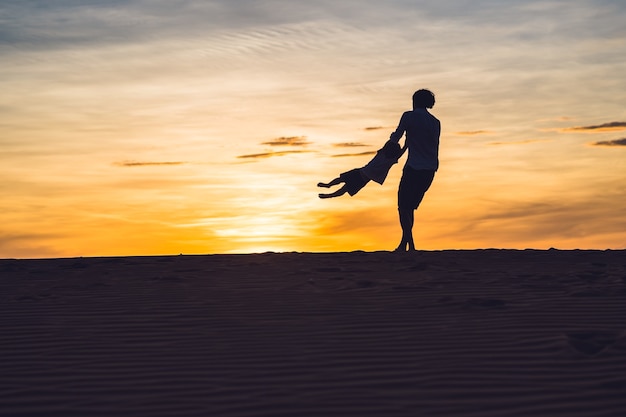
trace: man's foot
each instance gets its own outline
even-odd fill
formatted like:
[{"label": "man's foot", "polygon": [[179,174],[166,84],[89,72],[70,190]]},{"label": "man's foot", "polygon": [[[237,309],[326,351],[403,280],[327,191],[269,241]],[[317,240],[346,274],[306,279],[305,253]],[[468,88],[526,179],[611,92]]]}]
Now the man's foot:
[{"label": "man's foot", "polygon": [[402,253],[407,251],[406,244],[406,242],[401,242],[399,246],[395,249],[392,251],[395,253]]},{"label": "man's foot", "polygon": [[321,199],[325,199],[333,197],[333,195],[329,194],[320,194],[322,193],[318,194],[319,198]]},{"label": "man's foot", "polygon": [[328,188],[330,188],[330,185],[325,183],[320,182],[316,185],[319,187]]},{"label": "man's foot", "polygon": [[415,245],[408,242],[401,242],[400,244],[393,252],[397,253],[412,252],[417,252],[414,246]]},{"label": "man's foot", "polygon": [[418,251],[415,249],[407,249],[400,247],[399,247],[392,251],[392,253],[397,253],[401,254],[406,253],[415,253]]}]

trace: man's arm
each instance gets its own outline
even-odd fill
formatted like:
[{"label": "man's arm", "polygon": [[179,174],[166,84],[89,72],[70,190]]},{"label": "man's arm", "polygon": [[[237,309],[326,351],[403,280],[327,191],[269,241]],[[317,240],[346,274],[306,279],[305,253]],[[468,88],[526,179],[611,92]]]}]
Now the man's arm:
[{"label": "man's arm", "polygon": [[391,133],[390,138],[391,141],[398,143],[404,134],[406,130],[406,113],[404,113],[401,118],[398,125],[397,129],[393,132]]},{"label": "man's arm", "polygon": [[406,142],[405,140],[404,146],[401,148],[401,152],[398,158],[398,159],[404,154],[408,147],[407,143]]}]

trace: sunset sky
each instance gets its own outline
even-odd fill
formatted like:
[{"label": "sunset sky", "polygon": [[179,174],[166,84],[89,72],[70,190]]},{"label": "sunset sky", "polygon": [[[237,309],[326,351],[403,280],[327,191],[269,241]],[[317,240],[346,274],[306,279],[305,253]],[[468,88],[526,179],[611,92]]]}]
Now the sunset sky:
[{"label": "sunset sky", "polygon": [[210,1],[144,0],[26,0],[0,3],[0,257],[43,257],[312,251],[393,250],[401,238],[396,206],[397,187],[405,157],[394,167],[383,186],[371,182],[358,195],[320,201],[316,184],[367,162],[393,131],[417,88],[430,88],[438,100],[432,112],[442,123],[439,172],[416,215],[415,238],[417,249],[507,248],[626,249],[626,3],[622,0],[510,1],[222,0]]}]

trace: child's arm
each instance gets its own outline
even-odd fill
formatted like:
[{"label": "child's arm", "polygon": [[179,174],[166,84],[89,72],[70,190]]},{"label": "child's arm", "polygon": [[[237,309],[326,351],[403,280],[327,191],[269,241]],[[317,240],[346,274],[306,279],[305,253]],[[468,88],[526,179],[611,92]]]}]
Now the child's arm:
[{"label": "child's arm", "polygon": [[396,154],[396,155],[394,159],[396,160],[394,161],[398,161],[406,151],[408,147],[406,140],[405,141],[404,146],[400,148],[400,152]]}]

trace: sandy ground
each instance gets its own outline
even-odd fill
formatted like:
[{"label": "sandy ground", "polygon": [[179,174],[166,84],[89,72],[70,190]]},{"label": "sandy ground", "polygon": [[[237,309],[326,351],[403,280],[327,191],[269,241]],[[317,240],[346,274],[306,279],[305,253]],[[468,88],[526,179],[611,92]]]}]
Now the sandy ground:
[{"label": "sandy ground", "polygon": [[0,260],[0,416],[225,416],[230,417],[273,416],[547,416],[626,416],[626,251],[540,251],[478,250],[427,252],[400,255],[386,252],[312,253],[17,260]]}]

